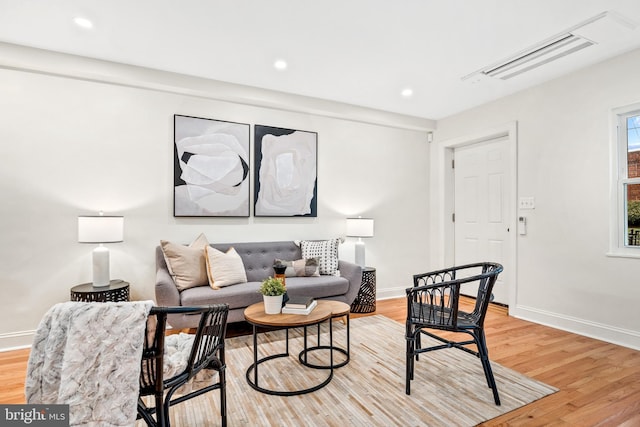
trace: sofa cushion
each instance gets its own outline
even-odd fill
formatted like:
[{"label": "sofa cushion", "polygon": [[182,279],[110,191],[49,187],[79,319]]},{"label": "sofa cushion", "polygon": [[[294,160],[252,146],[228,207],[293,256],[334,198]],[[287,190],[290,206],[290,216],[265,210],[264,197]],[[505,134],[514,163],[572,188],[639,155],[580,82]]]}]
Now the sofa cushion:
[{"label": "sofa cushion", "polygon": [[299,296],[307,296],[315,298],[328,298],[345,294],[349,288],[350,283],[345,277],[321,275],[317,277],[295,277],[287,278],[287,291],[288,295]]},{"label": "sofa cushion", "polygon": [[205,247],[207,273],[209,281],[209,285],[214,289],[219,289],[223,287],[237,284],[247,282],[247,279],[244,266],[241,258],[232,246],[226,253],[225,253],[209,246]]},{"label": "sofa cushion", "polygon": [[320,265],[320,274],[325,275],[334,275],[338,274],[338,246],[340,242],[340,238],[321,241],[300,241],[300,249],[301,247],[302,258],[318,258]]},{"label": "sofa cushion", "polygon": [[318,258],[312,258],[304,259],[305,258],[297,260],[291,261],[287,261],[278,259],[274,260],[276,265],[281,265],[286,267],[285,274],[286,277],[304,277],[319,276],[319,262]]},{"label": "sofa cushion", "polygon": [[182,290],[198,286],[206,285],[208,282],[204,252],[204,248],[209,244],[204,234],[200,234],[192,243],[187,246],[163,240],[160,241],[163,254],[170,274],[173,278],[177,288]]},{"label": "sofa cushion", "polygon": [[208,305],[222,303],[228,304],[230,309],[243,308],[263,300],[262,295],[258,292],[261,282],[247,282],[232,286],[224,287],[218,290],[214,290],[209,286],[203,286],[191,288],[186,290],[181,293],[181,305],[186,306]]}]

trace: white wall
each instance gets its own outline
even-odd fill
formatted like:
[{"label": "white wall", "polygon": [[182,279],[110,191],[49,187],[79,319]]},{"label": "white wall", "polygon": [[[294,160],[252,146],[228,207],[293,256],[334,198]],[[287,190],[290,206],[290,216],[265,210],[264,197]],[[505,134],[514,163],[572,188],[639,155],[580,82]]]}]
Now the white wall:
[{"label": "white wall", "polygon": [[535,196],[536,210],[518,211],[528,217],[528,235],[517,237],[517,290],[515,307],[510,307],[510,312],[517,316],[640,349],[640,259],[607,257],[609,241],[610,174],[609,143],[611,109],[640,101],[637,78],[640,74],[640,54],[639,50],[483,106],[439,121],[432,151],[445,141],[469,135],[517,120],[518,138],[518,196]]},{"label": "white wall", "polygon": [[[230,102],[235,86],[216,83],[214,87],[225,93],[225,101],[216,100],[217,94],[200,81],[183,76],[162,75],[172,86],[157,88],[158,72],[74,58],[76,66],[68,66],[70,57],[2,45],[5,64],[13,58],[21,64],[15,69],[0,68],[0,177],[2,201],[0,208],[0,289],[0,349],[31,344],[32,333],[45,311],[55,303],[68,300],[71,286],[91,281],[91,245],[77,243],[77,216],[101,211],[125,216],[125,242],[110,245],[112,277],[129,280],[133,299],[154,299],[154,249],[161,238],[187,243],[203,231],[211,242],[258,241],[329,238],[344,235],[345,217],[360,214],[375,218],[375,237],[367,240],[367,264],[377,268],[378,296],[396,295],[410,284],[410,276],[428,263],[428,205],[426,192],[428,155],[426,132],[416,120],[380,113],[319,101],[318,115],[301,99],[298,113],[295,104],[284,105],[279,94],[242,87],[243,93],[261,100],[249,106],[246,97],[239,102]],[[318,218],[174,218],[172,214],[173,150],[173,114],[292,128],[318,132]],[[349,239],[340,249],[340,258],[353,261],[353,241]],[[82,66],[90,70],[94,77],[73,73]],[[65,72],[58,71],[62,63],[67,63]]]}]

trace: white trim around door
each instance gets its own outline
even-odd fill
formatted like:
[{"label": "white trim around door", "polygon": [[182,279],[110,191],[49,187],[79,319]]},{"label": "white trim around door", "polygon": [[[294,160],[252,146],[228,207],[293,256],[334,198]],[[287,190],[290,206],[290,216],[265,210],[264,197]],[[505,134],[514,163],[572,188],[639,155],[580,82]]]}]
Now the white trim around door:
[{"label": "white trim around door", "polygon": [[510,253],[505,255],[506,259],[505,264],[509,266],[504,273],[506,282],[509,287],[509,306],[515,309],[517,298],[517,204],[517,121],[475,132],[471,134],[441,141],[436,140],[431,144],[430,190],[431,215],[430,235],[433,269],[450,266],[454,264],[454,225],[452,218],[454,203],[454,174],[451,165],[454,149],[468,145],[501,137],[508,138],[510,170],[511,179],[506,190],[509,194],[510,204],[508,211]]}]

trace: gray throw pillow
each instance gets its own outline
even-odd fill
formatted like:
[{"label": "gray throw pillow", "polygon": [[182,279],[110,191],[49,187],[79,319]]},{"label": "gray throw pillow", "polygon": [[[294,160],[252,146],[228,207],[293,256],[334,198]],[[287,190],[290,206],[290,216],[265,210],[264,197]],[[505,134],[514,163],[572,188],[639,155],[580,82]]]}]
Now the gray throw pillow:
[{"label": "gray throw pillow", "polygon": [[319,262],[318,258],[310,258],[290,261],[275,259],[274,265],[281,265],[286,267],[285,273],[285,277],[304,277],[319,276]]}]

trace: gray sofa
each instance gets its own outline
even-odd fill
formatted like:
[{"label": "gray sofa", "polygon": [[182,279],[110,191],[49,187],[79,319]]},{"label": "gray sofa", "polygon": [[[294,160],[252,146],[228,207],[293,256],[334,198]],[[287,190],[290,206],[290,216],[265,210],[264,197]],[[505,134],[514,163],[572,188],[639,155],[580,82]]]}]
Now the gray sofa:
[{"label": "gray sofa", "polygon": [[[179,292],[170,274],[161,247],[156,247],[156,284],[155,289],[156,301],[159,306],[188,306],[227,303],[229,307],[228,323],[244,321],[244,309],[250,305],[262,301],[262,296],[258,291],[262,280],[274,275],[273,266],[275,259],[290,260],[301,259],[301,248],[292,241],[283,241],[279,242],[262,242],[213,244],[209,245],[225,253],[232,246],[242,258],[248,282],[229,286],[216,290],[207,285],[186,289]],[[287,277],[286,282],[288,295],[310,296],[319,299],[330,299],[344,302],[350,305],[356,297],[360,288],[362,279],[362,268],[352,263],[340,260],[338,265],[340,276],[322,275],[318,277]],[[174,315],[168,319],[172,327],[179,329],[197,327],[198,316],[182,315]]]}]

